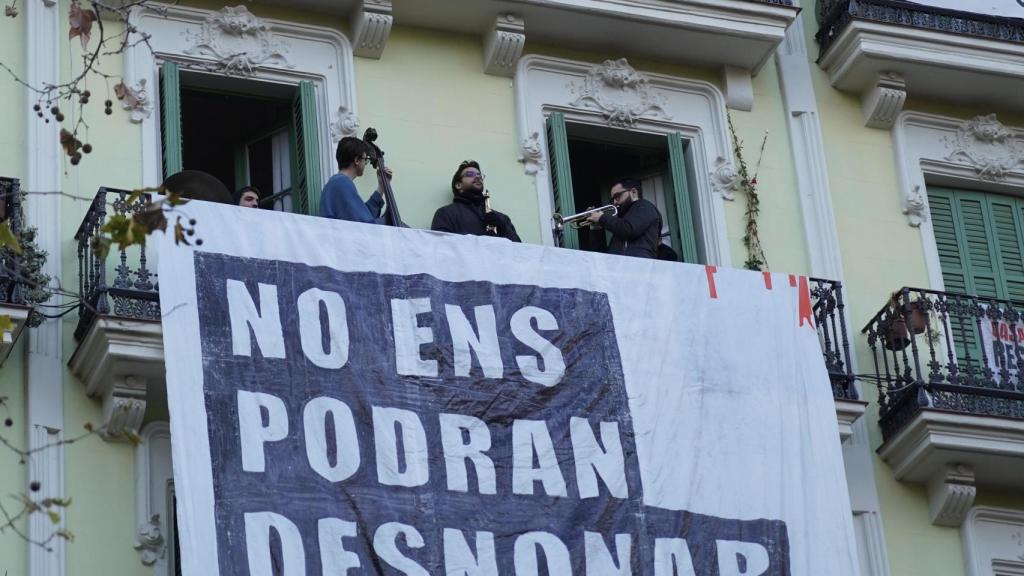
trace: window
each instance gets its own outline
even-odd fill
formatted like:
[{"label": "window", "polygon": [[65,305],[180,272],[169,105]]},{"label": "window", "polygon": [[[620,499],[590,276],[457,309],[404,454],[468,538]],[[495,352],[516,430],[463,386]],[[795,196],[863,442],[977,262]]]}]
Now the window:
[{"label": "window", "polygon": [[315,88],[311,82],[301,82],[296,86],[284,85],[195,73],[181,73],[174,62],[165,62],[161,68],[160,94],[164,176],[186,169],[200,170],[214,175],[232,192],[246,185],[253,185],[261,191],[261,207],[315,214],[318,208],[321,182]]},{"label": "window", "polygon": [[[997,194],[937,187],[929,187],[928,192],[930,210],[943,281],[947,293],[973,295],[980,297],[1024,303],[1024,200]],[[962,366],[983,367],[978,364],[984,356],[976,323],[966,323],[962,321],[950,321],[949,329],[956,348],[957,361]]]},{"label": "window", "polygon": [[[561,113],[551,113],[547,120],[548,142],[552,160],[551,172],[555,211],[563,215],[575,214],[592,207],[610,204],[609,192],[615,179],[628,176],[641,180],[644,197],[657,206],[663,220],[662,241],[686,262],[702,262],[698,244],[699,230],[689,189],[686,148],[689,142],[678,134],[663,136],[567,122]],[[607,233],[566,227],[559,240],[564,247],[593,251],[607,251]]]}]

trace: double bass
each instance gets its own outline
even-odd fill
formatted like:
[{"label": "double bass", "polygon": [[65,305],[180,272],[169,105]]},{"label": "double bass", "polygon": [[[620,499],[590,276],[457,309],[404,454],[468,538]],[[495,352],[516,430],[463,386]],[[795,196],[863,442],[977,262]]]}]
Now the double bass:
[{"label": "double bass", "polygon": [[369,161],[377,171],[378,183],[378,188],[386,203],[386,210],[382,217],[382,223],[390,226],[401,227],[409,227],[401,219],[391,184],[386,172],[384,161],[384,153],[375,143],[378,137],[377,131],[369,126],[364,133],[363,140],[368,149]]}]

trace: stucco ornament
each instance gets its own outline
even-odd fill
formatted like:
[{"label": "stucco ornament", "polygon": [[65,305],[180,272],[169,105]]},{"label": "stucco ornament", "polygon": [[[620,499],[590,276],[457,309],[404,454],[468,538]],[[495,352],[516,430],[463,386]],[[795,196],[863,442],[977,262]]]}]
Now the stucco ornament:
[{"label": "stucco ornament", "polygon": [[357,116],[345,106],[340,106],[336,112],[333,120],[330,126],[332,141],[337,142],[345,137],[358,135],[359,123]]},{"label": "stucco ornament", "polygon": [[1007,128],[998,121],[995,114],[985,116],[978,116],[962,124],[955,135],[945,137],[946,144],[952,151],[946,160],[961,160],[967,162],[973,166],[982,181],[1003,181],[1008,173],[1024,162],[1024,151],[1013,130]]},{"label": "stucco ornament", "polygon": [[118,93],[117,95],[123,109],[129,112],[132,123],[141,123],[151,115],[152,111],[152,101],[146,88],[147,80],[143,78],[133,85],[119,84],[123,93]]},{"label": "stucco ornament", "polygon": [[153,566],[159,559],[163,557],[166,549],[163,535],[160,526],[160,518],[159,514],[153,514],[146,523],[139,527],[137,538],[137,542],[133,548],[139,552],[141,558],[141,562],[146,566]]},{"label": "stucco ornament", "polygon": [[735,200],[734,192],[739,188],[741,178],[734,164],[723,157],[719,157],[716,162],[714,168],[710,174],[710,178],[714,191],[726,200]]},{"label": "stucco ornament", "polygon": [[631,67],[625,58],[617,60],[607,60],[602,64],[591,69],[584,79],[570,82],[568,87],[571,93],[577,97],[572,106],[596,109],[602,112],[609,125],[615,127],[632,127],[642,116],[649,115],[671,118],[664,110],[665,100],[661,95],[654,92],[646,76]]},{"label": "stucco ornament", "polygon": [[903,213],[906,215],[911,226],[919,226],[928,219],[928,209],[924,194],[921,191],[921,185],[914,185],[912,189],[904,195],[904,204]]},{"label": "stucco ornament", "polygon": [[520,148],[519,162],[524,164],[526,174],[530,175],[534,175],[543,170],[543,147],[540,138],[539,132],[535,131],[529,137],[522,140]]},{"label": "stucco ornament", "polygon": [[275,39],[268,25],[248,11],[245,6],[226,7],[208,16],[198,32],[189,31],[186,37],[191,46],[185,52],[190,55],[211,56],[217,60],[212,69],[230,76],[249,77],[254,76],[258,67],[272,65],[294,68],[288,59],[289,45],[281,40]]}]

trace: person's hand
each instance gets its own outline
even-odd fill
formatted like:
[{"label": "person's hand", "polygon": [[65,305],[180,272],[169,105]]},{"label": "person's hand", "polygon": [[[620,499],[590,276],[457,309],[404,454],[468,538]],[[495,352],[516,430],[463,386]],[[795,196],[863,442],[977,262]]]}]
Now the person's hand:
[{"label": "person's hand", "polygon": [[486,227],[493,227],[495,230],[500,231],[502,225],[501,220],[496,212],[491,211],[484,214],[483,221]]},{"label": "person's hand", "polygon": [[384,169],[384,173],[386,177],[389,181],[393,178],[393,172],[390,167],[385,167]]},{"label": "person's hand", "polygon": [[599,224],[600,220],[604,213],[599,211],[598,212],[594,212],[587,216],[586,220],[593,224]]}]

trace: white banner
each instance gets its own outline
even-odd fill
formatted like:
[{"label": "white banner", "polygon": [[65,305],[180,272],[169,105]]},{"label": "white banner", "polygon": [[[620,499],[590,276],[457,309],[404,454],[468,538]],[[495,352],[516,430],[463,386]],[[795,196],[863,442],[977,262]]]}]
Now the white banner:
[{"label": "white banner", "polygon": [[1024,360],[1024,322],[1011,323],[1004,320],[993,320],[983,317],[981,321],[981,336],[985,356],[996,380],[1001,381],[1002,370],[1006,370],[1010,382],[1017,382],[1019,367]]},{"label": "white banner", "polygon": [[833,398],[813,322],[807,278],[594,254],[484,238],[360,224],[194,202],[182,207],[204,243],[196,249],[163,238],[158,264],[183,574],[319,575],[355,573],[433,575],[623,574],[851,576],[857,574],[851,515]]}]

